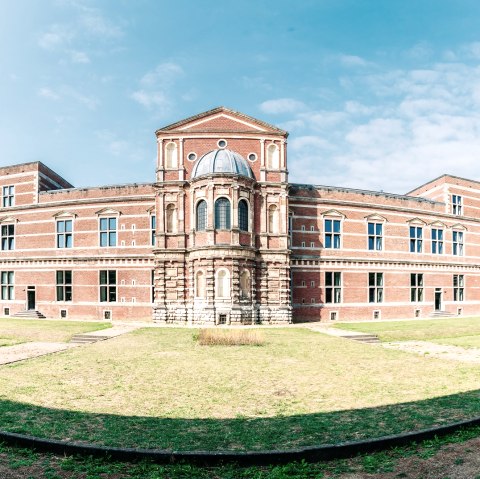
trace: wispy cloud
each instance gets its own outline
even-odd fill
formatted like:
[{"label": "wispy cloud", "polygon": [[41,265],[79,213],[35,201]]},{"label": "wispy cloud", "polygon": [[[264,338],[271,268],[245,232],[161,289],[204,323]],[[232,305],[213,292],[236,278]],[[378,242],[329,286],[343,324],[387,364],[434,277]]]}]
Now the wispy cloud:
[{"label": "wispy cloud", "polygon": [[131,94],[131,98],[141,105],[149,109],[155,107],[165,110],[169,108],[173,105],[172,94],[172,90],[179,80],[184,76],[184,72],[181,66],[172,62],[166,62],[158,65],[152,70],[148,72],[140,79],[139,84],[140,88],[135,91]]},{"label": "wispy cloud", "polygon": [[292,98],[279,98],[265,101],[260,104],[260,110],[265,113],[270,114],[290,113],[294,113],[305,109],[305,105],[300,101],[296,100]]},{"label": "wispy cloud", "polygon": [[63,85],[57,89],[53,89],[49,87],[43,87],[38,90],[38,95],[43,98],[50,100],[56,101],[62,99],[69,99],[79,103],[91,110],[95,110],[100,102],[93,96],[87,95],[70,86]]}]

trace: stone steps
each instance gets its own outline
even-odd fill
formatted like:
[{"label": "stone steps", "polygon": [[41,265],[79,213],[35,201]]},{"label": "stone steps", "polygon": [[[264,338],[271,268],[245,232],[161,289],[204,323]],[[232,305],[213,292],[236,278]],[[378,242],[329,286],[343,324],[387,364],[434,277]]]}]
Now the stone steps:
[{"label": "stone steps", "polygon": [[371,334],[357,334],[355,335],[348,335],[340,336],[346,339],[349,339],[364,343],[375,344],[381,343],[377,335]]},{"label": "stone steps", "polygon": [[428,316],[431,318],[443,318],[456,317],[457,315],[453,313],[446,311],[434,311]]},{"label": "stone steps", "polygon": [[25,311],[20,311],[12,315],[11,317],[16,318],[37,319],[45,319],[46,317],[40,312],[36,310],[23,310]]},{"label": "stone steps", "polygon": [[96,342],[105,340],[110,339],[110,336],[93,335],[85,334],[76,334],[71,338],[70,343],[77,344],[90,344]]}]

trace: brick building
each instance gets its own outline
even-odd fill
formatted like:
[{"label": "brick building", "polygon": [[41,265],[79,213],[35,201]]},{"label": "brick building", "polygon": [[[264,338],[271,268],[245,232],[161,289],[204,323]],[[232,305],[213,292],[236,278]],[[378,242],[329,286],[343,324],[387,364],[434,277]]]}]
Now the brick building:
[{"label": "brick building", "polygon": [[47,317],[204,323],[284,323],[300,321],[406,318],[446,315],[475,314],[480,303],[480,182],[445,175],[404,195],[322,186],[288,183],[286,132],[248,116],[220,107],[157,130],[158,159],[154,183],[84,188],[76,188],[40,162],[0,168],[0,278],[1,284],[0,313],[4,315],[43,315]]}]

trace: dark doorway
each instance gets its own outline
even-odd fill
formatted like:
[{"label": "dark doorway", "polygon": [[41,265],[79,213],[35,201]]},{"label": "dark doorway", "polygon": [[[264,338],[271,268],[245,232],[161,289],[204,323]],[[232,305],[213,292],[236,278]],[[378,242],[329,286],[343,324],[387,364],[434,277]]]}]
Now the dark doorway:
[{"label": "dark doorway", "polygon": [[30,310],[35,310],[36,304],[36,300],[35,287],[29,286],[27,289],[27,309]]},{"label": "dark doorway", "polygon": [[436,288],[435,291],[435,310],[437,311],[441,311],[442,303],[442,292],[440,288]]}]

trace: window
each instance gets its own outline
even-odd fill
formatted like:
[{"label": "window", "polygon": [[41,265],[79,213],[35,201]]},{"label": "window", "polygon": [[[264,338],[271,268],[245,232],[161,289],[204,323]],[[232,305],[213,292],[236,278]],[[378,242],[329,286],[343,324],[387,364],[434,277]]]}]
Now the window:
[{"label": "window", "polygon": [[301,247],[306,247],[306,242],[304,241],[301,242]]},{"label": "window", "polygon": [[166,209],[166,231],[167,233],[171,233],[175,231],[176,227],[176,210],[175,205],[171,204],[169,204]]},{"label": "window", "polygon": [[443,254],[443,230],[441,229],[436,228],[432,228],[431,234],[432,244],[432,254]]},{"label": "window", "polygon": [[272,143],[268,145],[267,150],[267,168],[270,169],[278,169],[279,167],[279,153],[278,146]]},{"label": "window", "polygon": [[56,271],[56,301],[72,301],[72,271],[68,270],[64,271]]},{"label": "window", "polygon": [[226,230],[231,228],[230,215],[230,201],[226,198],[218,198],[215,203],[215,229]]},{"label": "window", "polygon": [[201,200],[197,205],[196,212],[196,229],[199,231],[204,231],[206,230],[207,222],[207,204],[205,200]]},{"label": "window", "polygon": [[115,270],[102,270],[99,272],[100,280],[100,302],[117,302],[117,290],[116,286],[117,282],[117,275]]},{"label": "window", "polygon": [[325,248],[329,248],[338,249],[340,248],[341,228],[341,224],[340,220],[336,220],[326,219],[325,222]]},{"label": "window", "polygon": [[276,205],[270,205],[268,209],[268,232],[274,234],[278,232],[278,209]]},{"label": "window", "polygon": [[301,227],[301,231],[305,231],[306,229],[305,225],[302,225]]},{"label": "window", "polygon": [[239,222],[239,229],[242,231],[248,231],[249,229],[249,219],[248,204],[245,199],[241,199],[238,206]]},{"label": "window", "polygon": [[383,273],[368,273],[369,289],[369,303],[379,303],[383,302]]},{"label": "window", "polygon": [[222,269],[217,272],[216,296],[219,298],[226,298],[230,297],[230,282],[229,273],[226,269]]},{"label": "window", "polygon": [[452,252],[453,255],[463,256],[463,251],[464,237],[463,232],[459,231],[453,231],[452,234],[453,243]]},{"label": "window", "polygon": [[410,226],[410,252],[419,253],[423,252],[422,251],[422,236],[423,234],[422,227]]},{"label": "window", "polygon": [[250,288],[251,290],[250,274],[248,270],[243,270],[241,274],[240,275],[240,296],[242,299],[246,299],[250,298]]},{"label": "window", "polygon": [[411,276],[410,286],[411,290],[411,302],[419,302],[423,301],[423,274],[413,273],[409,276]]},{"label": "window", "polygon": [[111,218],[100,218],[100,246],[105,247],[117,246],[117,218],[113,217]]},{"label": "window", "polygon": [[383,223],[372,223],[368,222],[368,250],[374,250],[381,251],[383,248]]},{"label": "window", "polygon": [[462,197],[458,195],[452,195],[452,213],[455,215],[462,215]]},{"label": "window", "polygon": [[311,248],[314,248],[315,247],[315,243],[313,242],[311,242],[310,245]]},{"label": "window", "polygon": [[453,275],[453,300],[456,301],[464,301],[464,275]]},{"label": "window", "polygon": [[15,228],[14,224],[9,224],[5,225],[1,225],[1,249],[4,250],[13,250],[14,248],[14,238]]},{"label": "window", "polygon": [[3,186],[2,191],[2,206],[5,207],[9,207],[14,206],[14,186]]},{"label": "window", "polygon": [[1,300],[14,300],[14,271],[1,271]]},{"label": "window", "polygon": [[310,229],[311,232],[314,232],[315,231],[315,227],[313,226],[311,226]]},{"label": "window", "polygon": [[311,281],[310,284],[311,287],[315,287],[315,281]]},{"label": "window", "polygon": [[325,272],[325,303],[341,303],[341,272]]},{"label": "window", "polygon": [[175,168],[177,165],[177,145],[173,142],[168,142],[165,148],[166,159],[165,157],[165,164],[166,168]]},{"label": "window", "polygon": [[151,235],[151,245],[155,246],[156,228],[156,217],[157,216],[153,215],[150,217]]},{"label": "window", "polygon": [[205,275],[203,271],[199,271],[196,273],[195,284],[195,297],[200,298],[205,298],[206,296],[206,292]]},{"label": "window", "polygon": [[73,237],[72,234],[72,220],[59,220],[56,222],[57,240],[57,248],[72,248],[72,241]]}]

